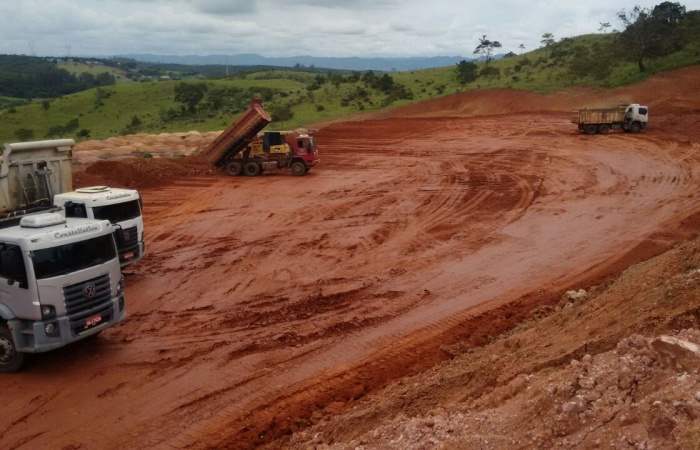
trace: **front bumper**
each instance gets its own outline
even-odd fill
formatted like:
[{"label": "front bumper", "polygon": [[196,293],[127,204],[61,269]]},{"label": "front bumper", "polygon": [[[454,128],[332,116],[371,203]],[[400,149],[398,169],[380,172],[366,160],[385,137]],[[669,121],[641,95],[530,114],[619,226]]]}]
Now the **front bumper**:
[{"label": "front bumper", "polygon": [[[19,352],[36,353],[49,351],[96,334],[101,331],[125,320],[127,315],[124,305],[124,296],[120,295],[111,299],[111,310],[106,314],[102,314],[102,321],[93,326],[80,330],[71,327],[70,318],[66,316],[61,316],[53,319],[36,321],[17,319],[8,321],[15,345]],[[54,331],[50,334],[45,331],[48,324],[54,324]]]}]

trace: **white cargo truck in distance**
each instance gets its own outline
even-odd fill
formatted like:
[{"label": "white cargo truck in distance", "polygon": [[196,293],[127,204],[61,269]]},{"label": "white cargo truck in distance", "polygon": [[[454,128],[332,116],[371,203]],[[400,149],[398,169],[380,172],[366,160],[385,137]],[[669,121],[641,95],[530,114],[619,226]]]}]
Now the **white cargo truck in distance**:
[{"label": "white cargo truck in distance", "polygon": [[104,186],[87,187],[73,191],[71,162],[73,149],[75,142],[71,139],[62,139],[32,142],[5,144],[0,172],[0,211],[28,208],[32,212],[42,207],[59,206],[65,209],[66,216],[108,220],[115,225],[115,237],[122,266],[138,261],[145,255],[144,230],[142,212],[142,201],[137,190],[111,188]]},{"label": "white cargo truck in distance", "polygon": [[615,108],[589,109],[577,109],[571,111],[571,122],[578,125],[578,129],[589,135],[597,134],[607,134],[612,128],[619,128],[626,132],[637,133],[646,128],[648,124],[648,107],[637,104],[625,104]]}]

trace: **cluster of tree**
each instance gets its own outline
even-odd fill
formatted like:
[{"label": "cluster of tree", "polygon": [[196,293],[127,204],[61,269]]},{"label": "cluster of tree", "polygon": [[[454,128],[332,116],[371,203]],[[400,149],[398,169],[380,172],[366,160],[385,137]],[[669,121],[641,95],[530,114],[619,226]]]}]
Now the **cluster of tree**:
[{"label": "cluster of tree", "polygon": [[351,92],[341,99],[341,106],[345,107],[356,101],[359,109],[364,109],[364,102],[371,103],[369,89],[377,92],[386,95],[383,101],[383,105],[388,105],[399,99],[414,99],[414,93],[403,84],[396,82],[390,74],[386,73],[379,75],[370,70],[363,73],[355,71],[348,75],[344,75],[332,72],[325,74],[320,74],[316,75],[311,83],[307,86],[307,90],[311,92],[320,89],[323,85],[330,84],[337,88],[344,83],[352,84],[362,82],[364,88],[358,86]]},{"label": "cluster of tree", "polygon": [[[615,33],[614,38],[605,43],[599,43],[589,47],[574,45],[571,39],[565,39],[552,46],[551,56],[556,59],[568,58],[569,71],[573,76],[581,78],[586,77],[602,80],[610,74],[619,61],[635,61],[640,72],[646,72],[648,61],[665,56],[682,49],[690,42],[700,42],[700,11],[687,12],[685,7],[679,3],[666,1],[651,8],[634,7],[631,11],[623,10],[617,13],[617,17],[624,26],[624,30]],[[602,23],[601,29],[607,29],[609,23]]]},{"label": "cluster of tree", "polygon": [[9,55],[0,55],[0,95],[9,97],[29,99],[38,98],[52,98],[79,92],[90,88],[115,84],[115,77],[107,72],[96,75],[88,73],[82,73],[78,76],[58,67],[54,59],[27,56]]},{"label": "cluster of tree", "polygon": [[671,2],[665,1],[652,9],[636,6],[629,12],[622,10],[617,14],[618,18],[624,25],[625,29],[620,35],[621,44],[633,50],[640,72],[647,70],[644,64],[644,58],[662,56],[681,49],[685,43],[684,29],[683,25],[686,21],[686,7],[677,2]]},{"label": "cluster of tree", "polygon": [[[55,138],[60,138],[70,136],[75,136],[79,138],[86,138],[90,136],[90,131],[87,129],[82,129],[78,132],[79,124],[79,119],[75,118],[70,120],[64,125],[55,125],[50,127],[48,131],[43,137],[48,139]],[[14,133],[17,140],[21,142],[35,140],[35,134],[34,130],[25,128],[19,128]]]},{"label": "cluster of tree", "polygon": [[414,95],[412,91],[405,86],[404,84],[396,82],[390,74],[385,73],[380,76],[376,75],[373,71],[367,71],[362,75],[361,80],[366,87],[374,89],[379,92],[387,95],[384,101],[384,105],[388,105],[397,100],[404,99],[413,99]]},{"label": "cluster of tree", "polygon": [[271,88],[257,87],[247,89],[236,87],[220,87],[203,82],[182,82],[176,84],[174,88],[174,101],[180,105],[179,110],[172,108],[161,112],[160,116],[163,121],[174,121],[180,119],[187,119],[199,115],[207,115],[211,117],[221,113],[234,115],[247,108],[251,98],[257,97],[267,101],[272,100],[277,93],[282,97],[282,92]]},{"label": "cluster of tree", "polygon": [[[567,69],[569,74],[576,78],[590,78],[602,80],[609,76],[618,62],[634,60],[642,73],[646,70],[645,61],[667,55],[681,49],[690,41],[700,42],[700,11],[687,12],[685,7],[677,2],[666,1],[651,8],[636,6],[630,11],[623,10],[617,13],[617,18],[622,24],[624,29],[611,35],[610,39],[586,46],[578,44],[571,38],[564,38],[557,42],[552,33],[543,33],[541,42],[545,54],[532,62],[525,56],[505,75],[514,75],[513,80],[521,80],[517,74],[528,66],[541,68],[559,66]],[[502,47],[500,43],[489,39],[483,34],[473,53],[479,56],[484,63],[481,67],[474,62],[464,60],[458,63],[454,70],[454,77],[463,85],[474,81],[481,77],[493,77],[500,76],[500,72],[489,66],[495,50]],[[606,33],[611,26],[610,22],[600,23],[599,32]],[[511,52],[503,57],[516,57],[515,53]],[[524,50],[522,43],[519,49]]]}]

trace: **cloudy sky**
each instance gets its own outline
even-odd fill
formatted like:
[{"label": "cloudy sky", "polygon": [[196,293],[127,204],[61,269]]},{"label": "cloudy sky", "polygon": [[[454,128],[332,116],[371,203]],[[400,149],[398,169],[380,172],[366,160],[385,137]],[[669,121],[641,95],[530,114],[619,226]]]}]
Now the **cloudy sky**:
[{"label": "cloudy sky", "polygon": [[[636,6],[651,7],[663,1],[605,0],[568,1],[562,0],[483,0],[477,1],[437,0],[82,0],[4,0],[0,5],[0,54],[20,54],[44,56],[110,56],[129,53],[147,53],[181,55],[257,53],[267,57],[308,55],[315,56],[471,56],[482,35],[503,45],[502,50],[518,52],[522,43],[527,51],[539,47],[542,34],[551,32],[557,40],[563,37],[598,32],[601,22],[610,22],[612,29],[621,27],[615,12]],[[679,1],[689,10],[700,10],[700,0]]]}]

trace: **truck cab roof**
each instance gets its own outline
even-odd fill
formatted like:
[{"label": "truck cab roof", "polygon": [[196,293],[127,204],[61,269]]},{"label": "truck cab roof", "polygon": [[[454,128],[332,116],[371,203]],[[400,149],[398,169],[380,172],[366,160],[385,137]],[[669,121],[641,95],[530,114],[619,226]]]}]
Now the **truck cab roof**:
[{"label": "truck cab roof", "polygon": [[110,222],[106,220],[95,220],[79,218],[66,218],[58,213],[40,213],[24,216],[19,224],[8,228],[0,229],[0,241],[18,244],[27,250],[36,250],[79,241],[112,233],[114,229]]},{"label": "truck cab roof", "polygon": [[130,200],[138,200],[140,197],[137,190],[117,188],[113,188],[106,186],[91,186],[77,189],[73,191],[55,195],[54,198],[54,204],[61,205],[69,201],[88,203],[92,206],[103,206]]}]

